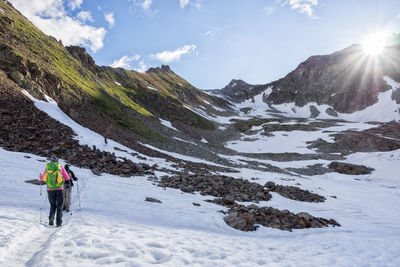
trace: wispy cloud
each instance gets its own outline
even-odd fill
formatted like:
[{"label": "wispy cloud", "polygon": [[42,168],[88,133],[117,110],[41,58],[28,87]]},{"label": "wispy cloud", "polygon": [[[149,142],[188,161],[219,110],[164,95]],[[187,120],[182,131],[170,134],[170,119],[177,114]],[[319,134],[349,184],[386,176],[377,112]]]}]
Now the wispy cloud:
[{"label": "wispy cloud", "polygon": [[397,19],[400,19],[400,13],[398,16],[397,14]]},{"label": "wispy cloud", "polygon": [[114,68],[118,68],[131,69],[131,62],[139,60],[141,58],[139,55],[131,56],[126,55],[120,58],[121,59],[116,60],[111,64],[109,66]]},{"label": "wispy cloud", "polygon": [[180,7],[183,8],[187,5],[189,4],[190,0],[180,0]]},{"label": "wispy cloud", "polygon": [[[103,28],[98,28],[88,25],[83,21],[77,17],[75,18],[67,15],[63,5],[63,0],[11,0],[11,3],[29,19],[33,23],[40,29],[47,34],[51,35],[58,39],[61,39],[65,45],[81,45],[89,47],[94,53],[103,47],[103,41],[107,31]],[[75,4],[83,1],[73,1]]]},{"label": "wispy cloud", "polygon": [[211,30],[207,31],[202,34],[205,36],[213,36],[216,34]]},{"label": "wispy cloud", "polygon": [[87,21],[92,22],[94,21],[92,17],[90,12],[86,11],[82,11],[77,14],[77,19],[81,21],[83,23],[85,23]]},{"label": "wispy cloud", "polygon": [[266,15],[273,15],[271,14],[275,13],[276,7],[274,6],[266,6],[262,9],[268,14]]},{"label": "wispy cloud", "polygon": [[152,0],[144,0],[141,5],[144,10],[149,10],[151,6],[152,2]]},{"label": "wispy cloud", "polygon": [[109,26],[109,28],[112,28],[113,27],[115,23],[114,14],[112,13],[104,13],[104,17],[107,22],[108,22]]},{"label": "wispy cloud", "polygon": [[314,12],[313,6],[318,6],[318,0],[290,0],[289,4],[293,10],[297,10],[301,13],[307,15],[308,17],[316,19],[317,17]]},{"label": "wispy cloud", "polygon": [[74,10],[78,8],[80,8],[80,7],[83,2],[83,0],[72,0],[67,4],[72,8],[70,9]]},{"label": "wispy cloud", "polygon": [[165,51],[157,53],[150,56],[154,59],[156,59],[164,63],[172,63],[170,62],[178,61],[181,57],[182,56],[186,54],[191,54],[195,53],[196,49],[196,46],[194,45],[186,45],[184,46],[179,48],[173,51]]}]

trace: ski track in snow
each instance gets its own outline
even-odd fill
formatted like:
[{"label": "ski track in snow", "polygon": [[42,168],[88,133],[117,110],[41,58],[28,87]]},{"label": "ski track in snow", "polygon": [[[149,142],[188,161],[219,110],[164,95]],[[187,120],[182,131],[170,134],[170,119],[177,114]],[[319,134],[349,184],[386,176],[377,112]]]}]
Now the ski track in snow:
[{"label": "ski track in snow", "polygon": [[[373,174],[356,176],[333,173],[308,177],[295,177],[278,173],[270,173],[244,168],[230,176],[246,179],[263,184],[268,181],[286,185],[295,185],[327,197],[326,203],[308,203],[289,200],[275,193],[270,201],[258,204],[296,212],[305,211],[317,216],[336,219],[343,226],[318,229],[304,229],[287,232],[261,226],[256,232],[241,232],[226,225],[219,210],[227,210],[223,207],[202,201],[213,198],[196,194],[187,194],[175,189],[164,189],[154,185],[144,177],[124,178],[107,174],[96,176],[89,169],[70,166],[79,179],[82,208],[78,209],[77,183],[72,192],[72,215],[64,214],[62,228],[47,228],[49,206],[45,192],[40,199],[39,186],[25,183],[24,180],[35,179],[44,169],[46,159],[35,155],[6,151],[0,147],[0,266],[149,266],[155,264],[162,266],[285,266],[400,266],[400,150],[388,152],[370,153],[357,153],[349,156],[344,162],[362,164],[375,168]],[[130,153],[134,151],[112,141],[105,145],[102,137],[75,123],[59,110],[54,103],[36,102],[37,106],[53,117],[70,126],[77,133],[79,142],[100,148],[136,160]],[[285,162],[259,161],[281,167],[303,167],[311,164],[328,162],[321,160]],[[163,204],[144,202],[145,197],[153,197],[161,200]],[[163,159],[147,159],[162,166],[170,167]],[[40,200],[45,204],[42,215],[43,223],[39,222]],[[114,146],[126,149],[129,153],[113,150]],[[236,156],[229,159],[235,161],[245,158]],[[358,129],[373,126],[359,124]],[[201,203],[200,207],[193,206],[194,202]]]}]

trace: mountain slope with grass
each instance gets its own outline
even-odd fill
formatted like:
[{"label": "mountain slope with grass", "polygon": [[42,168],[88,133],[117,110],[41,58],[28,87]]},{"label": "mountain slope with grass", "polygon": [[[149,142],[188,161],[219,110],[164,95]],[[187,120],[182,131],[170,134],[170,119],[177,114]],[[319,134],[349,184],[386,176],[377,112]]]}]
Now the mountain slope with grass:
[{"label": "mountain slope with grass", "polygon": [[199,90],[177,75],[167,65],[160,68],[153,68],[144,73],[140,73],[119,68],[103,67],[97,66],[91,57],[84,48],[76,47],[64,47],[61,42],[43,33],[38,29],[6,1],[0,1],[0,68],[18,85],[39,99],[45,100],[45,94],[57,102],[64,111],[74,119],[91,128],[101,131],[100,127],[92,121],[106,120],[109,126],[104,135],[111,135],[115,131],[121,131],[128,135],[134,135],[140,139],[155,142],[168,142],[168,135],[158,129],[164,127],[159,123],[159,118],[169,121],[188,134],[197,131],[211,131],[215,129],[213,123],[193,112],[190,108],[200,106],[208,106],[212,112],[212,105],[225,106],[229,104]]}]

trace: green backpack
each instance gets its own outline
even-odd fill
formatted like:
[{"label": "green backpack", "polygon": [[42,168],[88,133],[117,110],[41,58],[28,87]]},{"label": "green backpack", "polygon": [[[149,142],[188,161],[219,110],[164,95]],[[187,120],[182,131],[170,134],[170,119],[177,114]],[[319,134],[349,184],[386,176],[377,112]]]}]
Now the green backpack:
[{"label": "green backpack", "polygon": [[46,165],[46,175],[45,179],[47,187],[54,190],[59,189],[64,185],[65,180],[61,172],[62,172],[60,164],[56,162],[51,162]]}]

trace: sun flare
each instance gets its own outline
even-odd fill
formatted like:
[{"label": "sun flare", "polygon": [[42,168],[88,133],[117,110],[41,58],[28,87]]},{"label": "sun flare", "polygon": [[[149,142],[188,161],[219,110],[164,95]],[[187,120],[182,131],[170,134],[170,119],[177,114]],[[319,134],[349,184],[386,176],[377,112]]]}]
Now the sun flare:
[{"label": "sun flare", "polygon": [[368,55],[372,56],[376,56],[380,55],[383,51],[385,47],[386,43],[386,36],[382,33],[378,33],[370,35],[363,40],[362,45],[364,52]]}]

